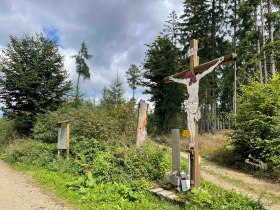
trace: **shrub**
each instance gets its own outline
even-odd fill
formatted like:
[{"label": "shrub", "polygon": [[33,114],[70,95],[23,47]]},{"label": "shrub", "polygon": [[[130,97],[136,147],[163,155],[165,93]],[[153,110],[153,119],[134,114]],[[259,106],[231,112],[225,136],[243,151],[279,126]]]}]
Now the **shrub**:
[{"label": "shrub", "polygon": [[84,106],[82,105],[78,108],[71,107],[69,104],[66,104],[56,111],[52,112],[48,112],[45,114],[37,117],[36,123],[33,130],[34,139],[45,142],[57,142],[57,122],[65,120],[71,120],[70,130],[71,136],[83,136],[87,138],[92,138],[99,139],[103,141],[107,141],[112,139],[121,138],[124,140],[131,140],[135,138],[136,126],[136,111],[131,103],[124,103],[111,110],[106,109],[101,107],[94,108],[87,105]]},{"label": "shrub", "polygon": [[37,166],[45,166],[47,165],[55,159],[56,151],[56,145],[52,144],[48,144],[31,140],[26,140],[24,141],[20,141],[10,145],[6,148],[6,160],[12,163],[20,162],[28,165]]},{"label": "shrub", "polygon": [[244,159],[250,155],[253,158],[274,165],[280,165],[279,155],[280,157],[280,79],[279,75],[271,80],[268,84],[253,82],[249,85],[242,88],[242,94],[239,98],[239,106],[236,118],[236,122],[233,133],[231,135],[232,140],[235,147],[236,153],[241,155]]},{"label": "shrub", "polygon": [[17,137],[17,133],[15,127],[15,125],[13,121],[8,119],[4,117],[2,118],[0,118],[0,146],[4,145],[10,142],[16,138]]}]

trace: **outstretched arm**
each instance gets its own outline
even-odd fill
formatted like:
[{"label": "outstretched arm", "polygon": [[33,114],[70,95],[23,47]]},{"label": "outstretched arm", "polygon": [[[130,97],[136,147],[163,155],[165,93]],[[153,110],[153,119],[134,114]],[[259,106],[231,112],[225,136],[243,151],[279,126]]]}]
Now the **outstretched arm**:
[{"label": "outstretched arm", "polygon": [[213,71],[224,59],[224,57],[220,57],[215,65],[211,66],[208,70],[204,71],[204,72],[197,75],[196,76],[197,79],[199,80],[207,74]]},{"label": "outstretched arm", "polygon": [[186,79],[176,79],[172,76],[169,76],[169,80],[171,80],[177,83],[187,84],[186,83]]}]

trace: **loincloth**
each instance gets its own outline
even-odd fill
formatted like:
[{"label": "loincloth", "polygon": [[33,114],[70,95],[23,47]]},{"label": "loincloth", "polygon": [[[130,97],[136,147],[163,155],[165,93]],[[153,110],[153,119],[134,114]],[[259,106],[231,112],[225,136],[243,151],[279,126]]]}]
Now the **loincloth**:
[{"label": "loincloth", "polygon": [[195,118],[198,122],[201,117],[201,113],[200,109],[199,104],[198,102],[192,102],[186,101],[186,112],[189,113],[194,114],[195,116]]}]

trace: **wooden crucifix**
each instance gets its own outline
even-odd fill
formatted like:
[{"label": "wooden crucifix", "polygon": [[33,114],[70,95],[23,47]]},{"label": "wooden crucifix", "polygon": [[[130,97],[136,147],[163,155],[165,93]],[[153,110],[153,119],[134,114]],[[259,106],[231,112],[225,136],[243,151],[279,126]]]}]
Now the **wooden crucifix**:
[{"label": "wooden crucifix", "polygon": [[200,65],[198,65],[199,60],[197,52],[198,50],[198,41],[194,39],[190,41],[190,48],[188,52],[190,59],[190,69],[178,73],[168,77],[164,78],[164,83],[176,82],[184,84],[187,86],[188,93],[189,97],[187,101],[186,109],[188,118],[188,126],[190,133],[189,150],[189,173],[191,182],[191,186],[198,187],[200,186],[200,174],[199,161],[198,138],[198,122],[200,118],[199,101],[199,97],[198,93],[199,89],[199,84],[200,80],[207,74],[213,71],[217,66],[234,62],[236,59],[237,55],[233,53],[208,62]]}]

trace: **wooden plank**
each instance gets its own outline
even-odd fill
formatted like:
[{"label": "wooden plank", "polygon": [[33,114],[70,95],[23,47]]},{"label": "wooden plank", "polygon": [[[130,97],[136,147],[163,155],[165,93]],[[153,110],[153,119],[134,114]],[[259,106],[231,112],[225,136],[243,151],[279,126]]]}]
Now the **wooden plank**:
[{"label": "wooden plank", "polygon": [[[194,73],[196,74],[201,73],[206,70],[208,69],[216,63],[218,63],[217,62],[219,58],[216,59],[208,62],[194,67]],[[233,53],[229,54],[224,56],[224,61],[219,64],[219,65],[223,65],[231,63],[236,61],[237,57],[237,54]],[[188,68],[187,70],[177,73],[173,75],[171,75],[175,78],[183,78],[185,74],[189,71],[190,71]],[[169,77],[165,77],[164,79],[164,83],[170,83],[174,81],[169,80]]]},{"label": "wooden plank", "polygon": [[157,188],[153,189],[150,189],[151,192],[158,193],[164,190],[163,188]]},{"label": "wooden plank", "polygon": [[66,124],[66,125],[72,121],[70,120],[65,120],[63,121],[57,122],[57,126],[61,127],[62,126]]},{"label": "wooden plank", "polygon": [[195,150],[194,159],[194,186],[198,188],[200,187],[200,173],[199,156],[199,152],[198,143],[199,145],[198,138],[198,123],[196,123],[196,127],[195,140],[195,145],[194,152]]},{"label": "wooden plank", "polygon": [[71,122],[67,123],[66,128],[66,142],[67,146],[66,155],[67,159],[69,159],[70,153],[70,123]]},{"label": "wooden plank", "polygon": [[194,74],[194,67],[198,66],[198,56],[197,52],[198,48],[198,40],[194,39],[192,39],[190,43],[190,48],[194,49],[194,53],[191,57],[190,55],[190,72],[191,70]]}]

